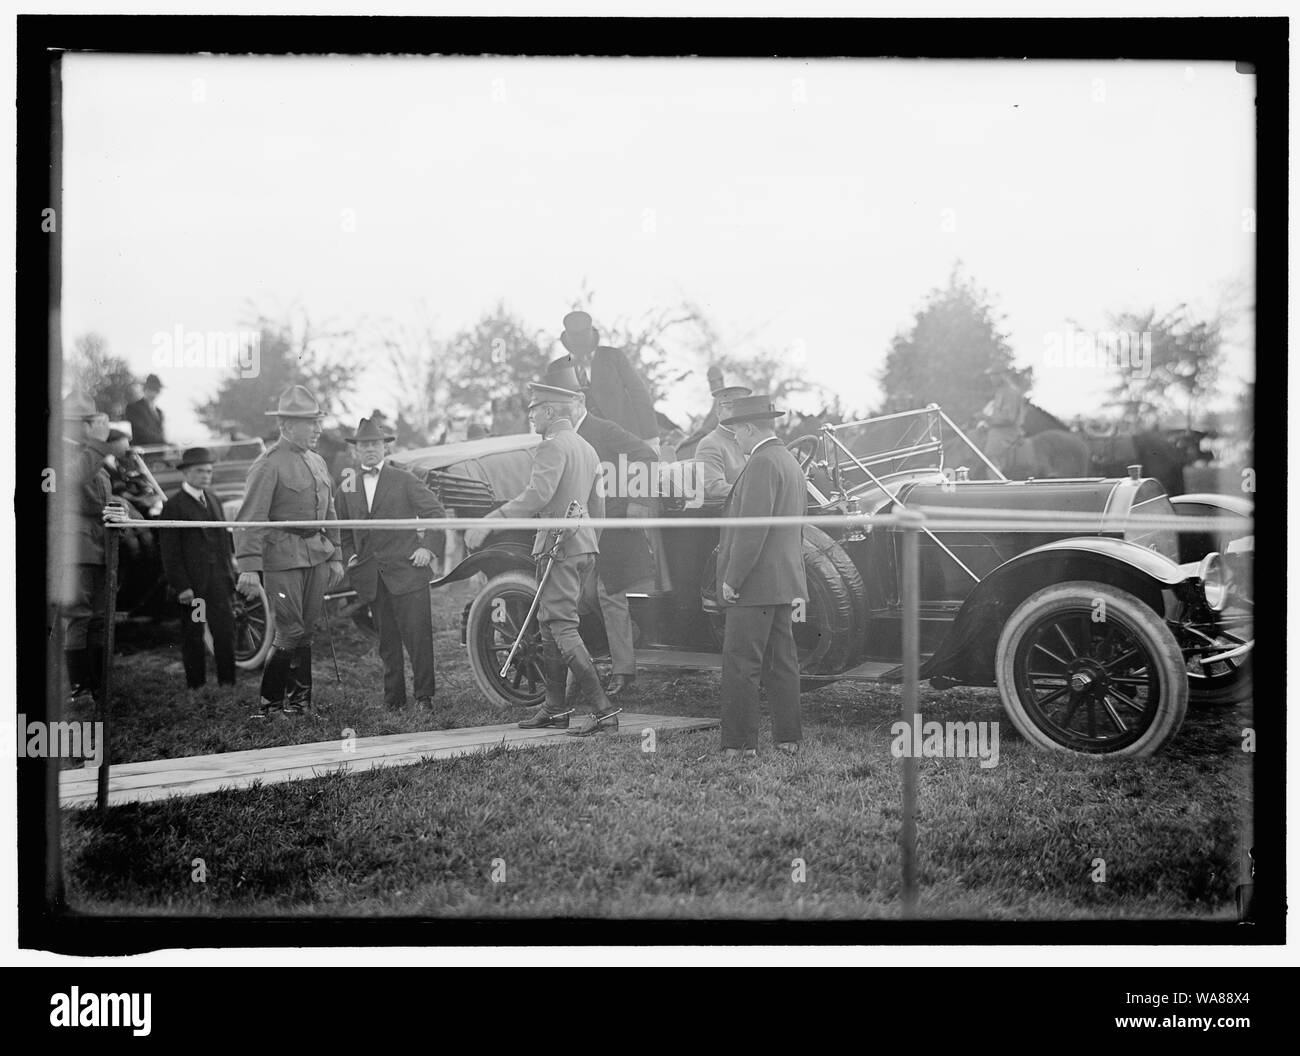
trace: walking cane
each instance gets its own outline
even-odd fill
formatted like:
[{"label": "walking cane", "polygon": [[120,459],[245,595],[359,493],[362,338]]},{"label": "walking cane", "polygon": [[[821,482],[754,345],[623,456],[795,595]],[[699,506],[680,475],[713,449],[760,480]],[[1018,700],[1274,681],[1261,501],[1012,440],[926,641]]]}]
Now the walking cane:
[{"label": "walking cane", "polygon": [[332,629],[332,623],[327,606],[325,614],[327,629],[327,637],[329,642],[337,683],[341,688],[342,684],[341,677]]},{"label": "walking cane", "polygon": [[[546,552],[547,562],[538,585],[538,589],[513,645],[499,673],[500,677],[505,678],[508,670],[521,644],[528,627],[539,607],[541,593],[547,581],[555,560],[560,556],[559,545],[565,529],[552,529],[553,537],[550,547]],[[572,500],[566,511],[566,518],[581,517],[585,512],[579,502]]]}]

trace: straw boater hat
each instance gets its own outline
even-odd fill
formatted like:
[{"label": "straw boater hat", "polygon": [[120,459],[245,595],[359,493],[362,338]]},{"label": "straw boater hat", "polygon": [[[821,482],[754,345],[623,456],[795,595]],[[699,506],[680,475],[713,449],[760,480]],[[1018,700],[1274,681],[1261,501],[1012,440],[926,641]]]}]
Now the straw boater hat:
[{"label": "straw boater hat", "polygon": [[785,412],[772,407],[770,395],[765,394],[740,396],[728,401],[719,416],[720,424],[729,425],[739,422],[763,419],[775,419],[783,416]]},{"label": "straw boater hat", "polygon": [[382,440],[387,443],[395,442],[396,437],[380,427],[372,418],[360,418],[360,422],[353,437],[344,438],[348,444],[355,444],[362,441],[375,440]]},{"label": "straw boater hat", "polygon": [[194,465],[205,464],[212,464],[214,460],[209,449],[202,447],[196,447],[185,450],[176,468],[182,470]]},{"label": "straw boater hat", "polygon": [[62,412],[64,421],[89,421],[98,418],[99,412],[90,398],[82,392],[74,390],[64,398]]},{"label": "straw boater hat", "polygon": [[313,395],[303,385],[292,385],[281,393],[276,410],[265,412],[267,416],[286,418],[323,418],[324,414]]}]

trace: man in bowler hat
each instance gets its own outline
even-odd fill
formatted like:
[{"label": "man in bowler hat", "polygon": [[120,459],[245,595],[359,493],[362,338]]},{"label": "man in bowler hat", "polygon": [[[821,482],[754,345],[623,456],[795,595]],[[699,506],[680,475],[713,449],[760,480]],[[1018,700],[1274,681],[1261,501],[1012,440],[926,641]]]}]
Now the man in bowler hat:
[{"label": "man in bowler hat", "polygon": [[[343,581],[343,559],[337,529],[291,527],[238,529],[236,537],[237,587],[246,597],[255,597],[260,573],[274,610],[275,626],[273,648],[263,669],[260,707],[249,718],[263,721],[276,709],[295,716],[311,706],[313,633],[323,605],[323,593]],[[292,385],[281,394],[276,411],[266,412],[278,420],[280,438],[261,455],[249,469],[245,497],[236,519],[241,522],[266,521],[336,520],[331,480],[323,458],[316,452],[323,414],[312,394],[302,385]]]},{"label": "man in bowler hat", "polygon": [[166,444],[163,411],[155,405],[163,384],[156,374],[149,374],[144,384],[142,398],[131,403],[125,408],[125,414],[132,427],[132,442],[134,446]]},{"label": "man in bowler hat", "polygon": [[[725,608],[722,687],[721,744],[725,755],[756,754],[758,734],[758,694],[760,675],[767,694],[773,722],[773,739],[778,749],[794,753],[801,739],[799,667],[792,625],[794,601],[807,597],[800,524],[725,527],[722,531],[717,569],[718,596]],[[771,423],[784,412],[773,409],[768,395],[739,396],[729,403],[719,422],[732,429],[749,460],[735,483],[728,507],[728,517],[799,517],[806,509],[805,477],[794,457],[776,436]]]},{"label": "man in bowler hat", "polygon": [[[436,687],[429,588],[436,553],[443,551],[443,531],[407,529],[371,531],[342,528],[341,538],[349,579],[359,598],[370,605],[379,635],[379,650],[384,668],[384,696],[387,707],[397,710],[406,706],[404,651],[411,657],[417,708],[431,709]],[[395,437],[372,418],[362,418],[354,435],[345,439],[353,448],[359,468],[345,471],[333,495],[339,520],[442,518],[447,514],[436,496],[409,472],[393,465],[386,457]]]},{"label": "man in bowler hat", "polygon": [[650,391],[624,351],[599,344],[599,334],[587,312],[578,310],[564,316],[561,343],[574,358],[574,365],[589,413],[618,423],[650,445],[657,454],[659,446],[658,424]]},{"label": "man in bowler hat", "polygon": [[[165,579],[175,592],[181,609],[182,657],[188,689],[198,689],[206,683],[205,627],[211,632],[217,682],[222,686],[233,686],[236,681],[233,596],[235,584],[233,565],[233,541],[229,530],[222,528],[182,529],[160,528],[160,547]],[[210,489],[213,472],[213,457],[206,447],[186,449],[178,466],[184,479],[180,487],[164,504],[161,515],[162,520],[225,521],[222,505]]]},{"label": "man in bowler hat", "polygon": [[[565,531],[559,544],[558,554],[539,592],[539,615],[546,691],[545,702],[518,724],[522,728],[569,728],[565,697],[567,674],[572,673],[591,710],[581,726],[569,731],[570,735],[585,736],[618,729],[617,710],[609,700],[579,631],[579,604],[585,580],[593,573],[598,546],[596,530],[586,527]],[[543,442],[537,447],[529,480],[521,493],[486,516],[491,519],[524,517],[565,518],[571,501],[579,503],[589,517],[602,518],[605,512],[596,451],[573,429],[574,399],[572,391],[541,383],[530,383],[529,419],[535,431],[543,436]],[[543,576],[552,539],[551,529],[538,529],[531,552],[538,563],[539,578]],[[483,545],[492,529],[478,528],[466,532],[465,543],[472,550]]]}]

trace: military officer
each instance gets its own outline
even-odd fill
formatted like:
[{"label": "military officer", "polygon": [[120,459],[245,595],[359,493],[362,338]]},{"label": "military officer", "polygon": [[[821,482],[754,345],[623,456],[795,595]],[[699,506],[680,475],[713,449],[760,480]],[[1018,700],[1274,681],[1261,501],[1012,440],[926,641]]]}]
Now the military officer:
[{"label": "military officer", "polygon": [[[757,696],[760,672],[772,714],[773,740],[778,749],[794,753],[801,739],[799,668],[792,624],[794,599],[807,597],[800,524],[725,527],[721,533],[717,578],[718,596],[725,606],[722,689],[721,744],[725,755],[754,754],[757,748],[758,726]],[[729,517],[798,517],[806,510],[806,480],[794,457],[774,433],[771,422],[784,412],[774,410],[767,394],[734,398],[720,418],[720,423],[732,428],[749,461],[736,482],[728,508]]]},{"label": "military officer", "polygon": [[[236,531],[237,589],[247,597],[256,597],[259,572],[274,608],[275,630],[272,650],[263,669],[260,708],[250,718],[266,719],[276,707],[293,716],[311,706],[312,631],[321,611],[324,592],[342,582],[343,559],[337,530],[318,528],[249,528]],[[280,438],[255,461],[249,471],[244,499],[236,521],[337,520],[332,493],[332,482],[323,459],[316,452],[323,414],[312,394],[302,385],[292,385],[281,394],[276,411],[266,413],[278,419]]]},{"label": "military officer", "polygon": [[1005,367],[992,367],[984,372],[991,380],[995,388],[993,397],[983,410],[983,416],[988,426],[984,453],[1003,473],[1007,472],[1014,457],[1014,450],[1023,437],[1023,421],[1025,410],[1024,397],[1013,372]]},{"label": "military officer", "polygon": [[58,593],[63,623],[65,661],[74,703],[98,692],[104,656],[105,548],[105,520],[127,521],[126,509],[112,499],[110,479],[105,464],[109,431],[108,418],[83,393],[73,392],[63,400],[63,471],[55,486],[63,550],[55,565],[63,580]]},{"label": "military officer", "polygon": [[[700,464],[700,478],[706,500],[721,501],[726,499],[745,464],[746,457],[737,440],[734,431],[720,423],[699,442],[694,457]],[[750,395],[752,390],[743,386],[723,386],[712,391],[719,420],[723,416],[725,403],[737,397]]]},{"label": "military officer", "polygon": [[[579,737],[618,729],[617,711],[609,700],[578,630],[578,609],[586,578],[593,574],[598,547],[596,531],[587,527],[565,532],[559,544],[559,551],[541,588],[539,610],[547,700],[517,725],[523,728],[569,728],[569,719],[565,704],[566,677],[571,671],[591,710],[581,726],[568,732]],[[578,501],[592,518],[605,516],[596,450],[573,429],[574,397],[570,389],[531,382],[528,415],[533,429],[545,438],[537,448],[528,484],[520,494],[486,516],[564,518],[571,502]],[[553,534],[551,530],[537,531],[532,551],[542,577]],[[482,545],[492,529],[479,528],[466,531],[465,545],[474,550]]]}]

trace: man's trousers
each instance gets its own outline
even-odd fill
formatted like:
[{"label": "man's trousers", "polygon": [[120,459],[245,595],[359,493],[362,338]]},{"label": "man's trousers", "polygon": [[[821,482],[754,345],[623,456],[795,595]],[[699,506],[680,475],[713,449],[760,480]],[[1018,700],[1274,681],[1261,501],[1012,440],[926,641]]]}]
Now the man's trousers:
[{"label": "man's trousers", "polygon": [[603,619],[612,662],[611,673],[616,675],[635,676],[636,668],[633,626],[626,592],[608,593],[597,571],[593,570],[584,583],[584,587],[588,608],[597,603]]},{"label": "man's trousers", "polygon": [[321,613],[323,597],[328,579],[328,565],[323,562],[317,565],[263,573],[265,590],[274,608],[275,618],[275,630],[273,643],[276,649],[289,651],[312,644],[315,625]]},{"label": "man's trousers", "polygon": [[[540,592],[538,615],[542,640],[555,642],[566,659],[579,649],[586,653],[579,631],[579,604],[587,576],[594,576],[595,553],[566,556],[553,563],[548,577]],[[538,577],[545,573],[545,560],[538,562]]]},{"label": "man's trousers", "polygon": [[182,656],[188,688],[202,687],[206,680],[206,645],[204,635],[205,628],[211,630],[217,682],[222,685],[234,685],[236,678],[234,647],[234,617],[232,588],[228,582],[217,578],[203,596],[202,620],[195,620],[196,610],[189,605],[180,605]]},{"label": "man's trousers", "polygon": [[414,679],[414,691],[417,700],[435,695],[435,665],[432,638],[433,634],[429,591],[426,586],[400,595],[389,593],[382,578],[378,576],[376,598],[370,603],[379,636],[379,650],[384,668],[384,697],[388,707],[399,708],[406,704],[405,673],[403,646],[410,656]]},{"label": "man's trousers", "polygon": [[772,717],[774,742],[801,741],[799,667],[792,625],[793,605],[785,604],[769,606],[728,606],[725,610],[722,687],[721,744],[723,748],[757,748],[759,728],[758,700],[760,675],[767,695]]},{"label": "man's trousers", "polygon": [[64,650],[71,651],[103,646],[105,640],[104,606],[105,602],[106,572],[105,566],[96,564],[75,564],[66,569],[63,590]]}]

